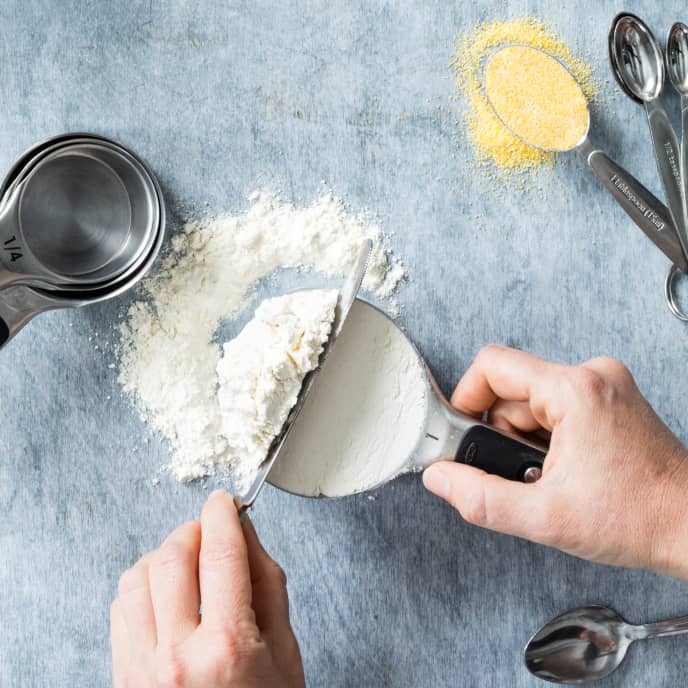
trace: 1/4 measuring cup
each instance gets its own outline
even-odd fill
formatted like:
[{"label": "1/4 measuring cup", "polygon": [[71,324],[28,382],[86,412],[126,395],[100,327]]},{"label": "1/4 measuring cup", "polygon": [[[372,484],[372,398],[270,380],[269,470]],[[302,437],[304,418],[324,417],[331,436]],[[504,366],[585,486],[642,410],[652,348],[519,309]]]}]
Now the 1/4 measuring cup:
[{"label": "1/4 measuring cup", "polygon": [[[512,480],[533,482],[540,478],[546,450],[542,445],[503,431],[487,423],[457,411],[449,405],[417,350],[409,339],[385,313],[365,301],[356,299],[341,337],[354,333],[353,342],[360,343],[362,338],[378,338],[384,348],[391,332],[403,349],[389,361],[382,349],[376,353],[386,359],[370,362],[386,375],[403,376],[405,370],[393,368],[413,361],[418,368],[417,383],[421,388],[416,395],[422,405],[422,411],[415,429],[406,427],[392,428],[393,433],[408,435],[409,441],[404,453],[397,456],[396,438],[392,439],[387,428],[379,429],[376,437],[370,437],[379,457],[394,453],[394,461],[369,472],[374,476],[363,486],[347,490],[329,488],[337,482],[337,471],[341,475],[366,468],[357,461],[370,461],[369,455],[351,456],[352,463],[345,465],[336,463],[326,468],[332,474],[318,477],[317,481],[321,494],[313,494],[313,475],[304,475],[302,439],[307,442],[318,433],[327,433],[332,430],[319,424],[323,416],[336,417],[338,439],[344,444],[358,433],[375,432],[376,422],[370,423],[361,415],[367,413],[366,400],[379,393],[380,389],[374,375],[360,379],[352,368],[361,364],[358,348],[349,350],[352,341],[337,343],[324,369],[313,382],[315,395],[308,398],[293,427],[280,456],[268,477],[268,482],[286,491],[303,496],[342,496],[374,489],[403,473],[418,471],[439,460],[452,459]],[[338,405],[338,397],[344,390],[333,386],[327,376],[327,365],[339,367],[338,374],[355,381],[359,404],[355,398],[342,407]],[[331,404],[330,410],[323,412],[323,404]],[[347,352],[344,358],[338,357],[343,349]],[[317,394],[319,386],[326,394]]]},{"label": "1/4 measuring cup", "polygon": [[155,240],[160,218],[160,205],[151,176],[139,159],[121,146],[103,138],[76,135],[39,148],[25,163],[20,173],[4,191],[0,204],[0,288],[19,283],[53,289],[98,289],[134,271],[145,258]]},{"label": "1/4 measuring cup", "polygon": [[[6,209],[8,204],[19,211],[18,223],[24,222],[21,211],[29,207],[30,233],[29,243],[17,243],[17,236],[6,237],[0,241],[0,252],[7,254],[1,261],[23,265],[39,260],[46,272],[39,276],[0,269],[0,283],[5,284],[0,291],[0,349],[37,314],[49,310],[84,306],[115,297],[135,285],[149,269],[158,255],[165,236],[165,210],[162,192],[156,178],[145,163],[122,145],[104,137],[90,134],[74,133],[52,138],[31,148],[14,165],[0,187],[0,205]],[[67,159],[74,155],[106,155],[98,159],[97,165],[109,165],[115,178],[109,177],[108,185],[121,183],[126,190],[126,196],[98,196],[107,208],[97,207],[93,199],[82,195],[90,186],[89,180],[79,179],[72,185],[73,178],[68,174],[66,180],[57,178],[55,169],[50,169],[40,181],[48,196],[43,202],[49,204],[36,210],[32,201],[27,207],[10,198],[32,188],[26,181],[43,165],[54,161],[67,162],[71,172],[82,163]],[[58,220],[64,230],[63,241],[41,261],[40,257],[45,251],[41,222],[33,222],[49,211],[50,190],[57,191],[59,206],[65,211]],[[81,245],[83,255],[79,256],[79,246],[70,244],[69,235],[83,233],[85,239],[94,228],[97,235]],[[107,234],[110,219],[125,220],[115,227],[116,240],[113,244]],[[98,276],[87,272],[83,277],[78,273],[87,261]],[[80,211],[72,216],[68,211],[71,206]],[[130,224],[126,223],[126,212],[130,212]],[[12,251],[21,254],[12,261]],[[111,260],[101,260],[107,252]],[[44,184],[52,179],[54,185]]]},{"label": "1/4 measuring cup", "polygon": [[[669,258],[672,264],[665,282],[665,296],[672,313],[681,317],[673,292],[674,279],[679,269],[685,271],[688,267],[671,214],[667,207],[626,170],[593,144],[589,138],[590,116],[586,106],[586,119],[579,138],[563,148],[545,147],[537,140],[527,138],[510,120],[510,114],[490,93],[490,84],[485,83],[486,97],[496,115],[504,126],[527,145],[551,152],[577,151],[609,193],[634,222],[657,247]],[[488,62],[506,51],[517,49],[530,52],[533,61],[545,61],[546,69],[556,71],[556,76],[580,91],[580,97],[585,100],[580,87],[569,70],[554,57],[536,48],[529,46],[508,46],[493,53]]]}]

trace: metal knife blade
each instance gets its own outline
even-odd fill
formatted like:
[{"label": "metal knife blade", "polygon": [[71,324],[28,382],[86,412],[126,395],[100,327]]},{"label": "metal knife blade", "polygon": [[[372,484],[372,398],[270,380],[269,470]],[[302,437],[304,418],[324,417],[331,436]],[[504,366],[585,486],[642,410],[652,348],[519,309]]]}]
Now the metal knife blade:
[{"label": "metal knife blade", "polygon": [[366,239],[362,245],[354,265],[341,290],[337,302],[331,332],[320,356],[318,366],[305,377],[296,402],[283,426],[279,435],[274,439],[266,456],[258,471],[254,481],[245,494],[235,499],[239,513],[242,517],[254,503],[283,447],[289,434],[328,355],[333,348],[338,337],[341,333],[350,310],[355,300],[364,278],[372,250],[372,240]]}]

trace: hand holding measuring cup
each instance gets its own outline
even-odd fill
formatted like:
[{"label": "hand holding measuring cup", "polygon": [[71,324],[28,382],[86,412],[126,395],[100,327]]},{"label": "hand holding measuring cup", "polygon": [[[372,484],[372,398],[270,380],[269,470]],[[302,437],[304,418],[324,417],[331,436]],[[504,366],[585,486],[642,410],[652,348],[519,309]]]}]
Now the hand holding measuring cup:
[{"label": "hand holding measuring cup", "polygon": [[615,359],[595,358],[579,366],[554,364],[524,352],[493,345],[483,348],[456,388],[451,401],[455,408],[478,417],[487,411],[491,422],[506,431],[526,433],[545,431],[552,435],[541,479],[532,485],[509,481],[460,463],[442,462],[430,466],[423,475],[426,488],[451,503],[470,523],[551,546],[582,558],[608,564],[653,569],[666,574],[688,579],[688,505],[684,499],[688,486],[688,452],[661,421],[638,390],[629,371]]}]

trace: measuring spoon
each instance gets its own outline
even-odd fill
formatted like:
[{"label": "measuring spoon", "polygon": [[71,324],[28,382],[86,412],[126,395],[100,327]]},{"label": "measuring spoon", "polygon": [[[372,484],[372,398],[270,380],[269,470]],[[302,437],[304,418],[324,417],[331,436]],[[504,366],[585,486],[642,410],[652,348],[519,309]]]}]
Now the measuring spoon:
[{"label": "measuring spoon", "polygon": [[[334,403],[343,390],[331,381],[339,375],[350,378],[352,373],[350,366],[361,364],[355,357],[341,358],[341,352],[351,350],[343,338],[371,337],[383,342],[389,341],[390,327],[394,328],[406,355],[399,354],[398,361],[417,360],[420,371],[419,384],[423,386],[423,420],[408,447],[408,453],[395,464],[372,468],[375,475],[361,491],[373,490],[403,473],[419,471],[439,460],[449,459],[468,464],[510,480],[534,482],[540,478],[546,450],[542,445],[503,431],[487,423],[457,411],[450,406],[412,342],[386,314],[368,302],[357,299],[352,306],[339,340],[323,369],[313,381],[314,390],[305,401],[282,451],[283,455],[275,462],[267,481],[285,491],[304,496],[344,496],[336,487],[338,470],[351,471],[351,466],[321,468],[332,473],[317,477],[322,495],[314,495],[312,489],[299,478],[304,469],[298,465],[308,450],[309,439],[326,430],[318,425],[323,403]],[[360,407],[339,409],[338,423],[345,423],[347,433],[370,432],[370,424],[361,429]],[[362,399],[379,393],[379,380],[372,374],[355,392]],[[379,446],[386,434],[381,432],[379,437],[371,437],[378,445],[378,450],[383,453],[385,448]],[[403,374],[403,370],[385,370],[385,375]],[[325,390],[327,395],[317,394],[318,389]],[[386,362],[379,361],[380,366],[387,366]]]},{"label": "measuring spoon", "polygon": [[674,88],[680,96],[681,102],[681,155],[680,172],[683,183],[684,217],[688,223],[688,25],[676,21],[668,32],[665,56],[667,71],[671,82]]},{"label": "measuring spoon", "polygon": [[[688,271],[688,265],[678,238],[674,222],[667,207],[631,174],[593,144],[589,138],[590,116],[588,110],[585,129],[579,140],[566,149],[545,148],[536,140],[530,140],[510,122],[510,113],[490,98],[490,88],[485,88],[487,100],[501,123],[518,138],[528,145],[549,152],[559,153],[576,150],[605,188],[634,222],[657,247],[668,257],[672,264],[665,282],[665,295],[669,308],[678,317],[684,318],[675,302],[673,287],[678,268]],[[533,52],[531,58],[552,61],[560,69],[559,78],[568,81],[571,88],[577,88],[583,101],[585,97],[575,78],[566,67],[551,55],[530,46],[508,46],[495,52],[487,63],[501,53],[516,48]]]},{"label": "measuring spoon", "polygon": [[570,610],[551,620],[529,640],[525,650],[525,662],[529,671],[541,679],[560,684],[581,684],[600,679],[615,671],[623,660],[629,647],[634,641],[688,633],[688,616],[649,624],[633,625],[626,622],[618,613],[606,607],[593,605]]},{"label": "measuring spoon", "polygon": [[653,34],[644,22],[634,14],[622,13],[615,17],[610,28],[608,40],[609,58],[615,78],[625,93],[632,99],[644,105],[647,115],[657,167],[684,257],[688,261],[688,237],[683,199],[684,195],[680,166],[680,144],[660,99],[665,80],[664,61],[661,49]]}]

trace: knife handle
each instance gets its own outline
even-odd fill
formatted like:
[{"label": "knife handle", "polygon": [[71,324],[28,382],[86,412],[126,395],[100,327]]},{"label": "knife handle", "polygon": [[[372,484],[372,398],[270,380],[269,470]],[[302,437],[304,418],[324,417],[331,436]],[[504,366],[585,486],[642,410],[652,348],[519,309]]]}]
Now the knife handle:
[{"label": "knife handle", "polygon": [[487,472],[511,480],[525,482],[535,482],[541,475],[546,451],[532,443],[488,425],[482,424],[475,424],[465,431],[454,459],[458,462],[474,466]]}]

